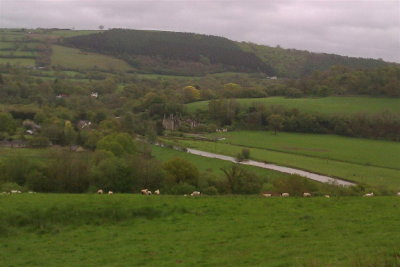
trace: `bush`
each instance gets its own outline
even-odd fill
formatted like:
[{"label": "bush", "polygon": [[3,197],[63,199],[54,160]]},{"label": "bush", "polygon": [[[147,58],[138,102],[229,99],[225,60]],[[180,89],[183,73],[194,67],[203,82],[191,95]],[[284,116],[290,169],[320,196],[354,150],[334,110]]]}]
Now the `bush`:
[{"label": "bush", "polygon": [[302,177],[298,175],[291,175],[291,176],[274,180],[273,183],[275,190],[280,193],[286,192],[290,194],[291,195],[298,196],[302,196],[304,192],[316,192],[318,189],[317,185],[306,178]]},{"label": "bush", "polygon": [[40,148],[44,148],[49,146],[50,145],[50,141],[48,137],[42,136],[34,136],[29,142],[29,144],[33,147]]},{"label": "bush", "polygon": [[217,195],[218,193],[218,192],[217,188],[213,186],[211,186],[207,187],[205,190],[204,189],[202,193],[206,194],[207,195]]},{"label": "bush", "polygon": [[176,184],[187,183],[187,184],[196,185],[198,184],[199,176],[199,172],[196,166],[189,161],[181,158],[175,158],[168,161],[163,164],[163,168],[166,172],[166,181],[168,185],[172,186]]},{"label": "bush", "polygon": [[262,180],[255,174],[244,169],[238,164],[234,164],[229,167],[226,167],[221,169],[224,173],[227,179],[227,184],[229,193],[240,194],[251,194],[260,193],[262,185]]},{"label": "bush", "polygon": [[26,191],[26,188],[15,183],[9,182],[8,182],[0,185],[0,191],[3,192],[10,192],[12,190],[18,190],[22,192]]},{"label": "bush", "polygon": [[171,187],[166,191],[169,192],[171,194],[177,195],[190,194],[194,191],[196,191],[196,189],[193,185],[185,183],[181,183],[176,185],[175,185]]}]

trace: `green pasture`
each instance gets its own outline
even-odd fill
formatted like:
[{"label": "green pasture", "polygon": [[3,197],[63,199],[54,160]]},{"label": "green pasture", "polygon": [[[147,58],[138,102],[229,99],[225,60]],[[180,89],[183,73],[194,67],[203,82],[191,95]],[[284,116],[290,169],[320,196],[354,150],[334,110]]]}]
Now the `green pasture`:
[{"label": "green pasture", "polygon": [[35,66],[35,59],[29,58],[0,58],[0,64],[7,64],[21,66]]},{"label": "green pasture", "polygon": [[57,65],[76,70],[100,69],[105,70],[113,70],[126,71],[132,69],[128,64],[122,60],[108,56],[93,53],[81,52],[80,50],[61,46],[55,45],[52,46],[53,52],[51,59],[53,67]]},{"label": "green pasture", "polygon": [[51,35],[55,36],[66,37],[66,38],[69,37],[85,35],[87,35],[102,32],[101,30],[56,30],[51,32]]},{"label": "green pasture", "polygon": [[[317,173],[344,179],[374,186],[383,186],[390,189],[400,190],[400,170],[373,166],[356,164],[348,162],[340,161],[309,156],[269,150],[257,148],[251,148],[251,158],[259,161],[278,164],[284,166],[292,167]],[[236,156],[241,152],[244,147],[240,145],[235,145],[219,142],[214,142],[185,139],[178,139],[177,142],[183,146],[194,148],[210,152],[232,156]]]},{"label": "green pasture", "polygon": [[[244,107],[248,106],[254,103],[261,103],[266,106],[275,105],[280,105],[291,109],[295,108],[301,111],[308,112],[316,112],[326,114],[352,114],[360,112],[371,113],[376,113],[385,111],[389,111],[397,113],[400,113],[400,98],[365,97],[361,96],[348,97],[330,96],[331,97],[317,98],[289,98],[279,97],[257,98],[251,98],[235,99]],[[198,109],[203,110],[208,110],[208,101],[200,101],[198,102],[194,102],[186,105],[188,111],[192,112]]]},{"label": "green pasture", "polygon": [[11,42],[1,42],[0,40],[0,49],[4,49],[13,48],[14,46],[15,45]]},{"label": "green pasture", "polygon": [[99,195],[47,194],[23,194],[8,196],[0,196],[0,260],[3,266],[213,266],[385,266],[398,266],[400,262],[400,231],[398,223],[400,202],[398,197],[386,197],[364,198],[360,197],[322,198],[263,198],[255,196],[226,196],[222,197],[146,196],[130,194]]},{"label": "green pasture", "polygon": [[363,165],[390,168],[400,170],[400,143],[396,142],[356,138],[338,136],[334,135],[324,135],[281,132],[275,135],[273,132],[263,131],[234,131],[230,132],[205,135],[211,139],[218,138],[226,138],[218,142],[236,145],[240,145],[252,148],[257,148],[294,154],[304,155],[318,158],[335,160]]},{"label": "green pasture", "polygon": [[1,51],[0,49],[0,57],[5,56],[23,57],[27,57],[26,56],[30,57],[34,57],[38,54],[36,52],[32,51]]}]

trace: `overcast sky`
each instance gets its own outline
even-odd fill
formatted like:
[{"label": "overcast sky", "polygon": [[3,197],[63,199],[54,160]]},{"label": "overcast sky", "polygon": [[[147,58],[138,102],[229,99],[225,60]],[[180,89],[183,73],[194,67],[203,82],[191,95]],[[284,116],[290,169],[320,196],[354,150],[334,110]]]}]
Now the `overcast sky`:
[{"label": "overcast sky", "polygon": [[201,33],[222,36],[239,41],[246,41],[273,46],[279,45],[282,47],[360,57],[382,58],[387,61],[400,62],[400,0],[261,0],[132,0],[0,0],[0,27],[23,27],[27,28],[46,27],[85,29],[97,29],[100,24],[108,28],[122,28],[163,30]]}]

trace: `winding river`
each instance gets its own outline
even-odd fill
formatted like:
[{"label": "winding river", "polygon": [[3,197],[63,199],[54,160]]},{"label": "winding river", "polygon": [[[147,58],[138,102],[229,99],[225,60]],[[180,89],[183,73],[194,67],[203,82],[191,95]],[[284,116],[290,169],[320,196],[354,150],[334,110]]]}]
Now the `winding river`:
[{"label": "winding river", "polygon": [[273,164],[269,164],[253,160],[249,160],[241,162],[237,162],[235,158],[229,156],[218,154],[208,152],[189,148],[187,148],[187,152],[191,154],[197,155],[210,158],[214,158],[222,160],[229,161],[246,165],[254,166],[266,169],[269,169],[284,173],[292,174],[296,174],[307,178],[313,180],[324,183],[330,183],[342,186],[352,186],[357,184],[351,182],[339,179],[313,173],[293,168],[281,166]]}]

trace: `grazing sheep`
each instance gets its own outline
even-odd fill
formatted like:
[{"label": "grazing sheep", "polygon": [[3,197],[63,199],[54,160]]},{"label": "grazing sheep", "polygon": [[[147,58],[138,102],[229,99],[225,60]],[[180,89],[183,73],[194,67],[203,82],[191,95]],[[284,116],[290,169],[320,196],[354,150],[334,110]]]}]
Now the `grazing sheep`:
[{"label": "grazing sheep", "polygon": [[104,193],[103,189],[99,189],[97,192],[97,194],[103,194]]},{"label": "grazing sheep", "polygon": [[282,193],[281,196],[284,197],[289,197],[290,196],[289,193]]},{"label": "grazing sheep", "polygon": [[374,193],[372,192],[370,193],[368,193],[363,196],[365,197],[373,197],[374,195]]},{"label": "grazing sheep", "polygon": [[199,196],[202,194],[198,191],[195,191],[190,194],[192,196]]},{"label": "grazing sheep", "polygon": [[311,197],[311,194],[307,192],[305,192],[304,194],[303,192],[303,197]]},{"label": "grazing sheep", "polygon": [[185,194],[184,193],[184,197],[187,197],[189,195]]},{"label": "grazing sheep", "polygon": [[21,192],[22,191],[16,190],[11,190],[11,194],[20,194]]},{"label": "grazing sheep", "polygon": [[108,195],[112,195],[114,193],[112,191],[108,191]]},{"label": "grazing sheep", "polygon": [[156,195],[160,195],[160,190],[158,189],[154,191],[155,196]]},{"label": "grazing sheep", "polygon": [[327,198],[330,198],[330,195],[326,195],[323,197]]},{"label": "grazing sheep", "polygon": [[265,194],[262,194],[262,196],[267,197],[272,197],[272,194],[267,193],[263,193]]},{"label": "grazing sheep", "polygon": [[152,193],[149,189],[147,192],[147,195],[152,195]]},{"label": "grazing sheep", "polygon": [[397,196],[400,196],[400,192],[399,193],[398,191]]},{"label": "grazing sheep", "polygon": [[37,192],[32,191],[28,191],[29,194],[35,194]]},{"label": "grazing sheep", "polygon": [[143,189],[140,191],[142,195],[148,195],[148,189]]}]

